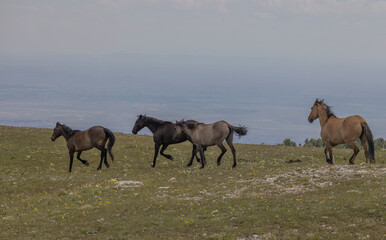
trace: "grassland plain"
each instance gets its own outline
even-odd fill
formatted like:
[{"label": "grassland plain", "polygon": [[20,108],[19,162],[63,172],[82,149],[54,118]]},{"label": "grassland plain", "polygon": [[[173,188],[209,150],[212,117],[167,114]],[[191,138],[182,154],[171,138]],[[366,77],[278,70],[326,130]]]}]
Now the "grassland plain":
[{"label": "grassland plain", "polygon": [[[152,137],[116,133],[116,143],[113,149],[115,160],[107,170],[104,165],[101,171],[96,170],[99,163],[99,151],[91,150],[83,153],[82,157],[90,162],[89,168],[74,160],[73,173],[68,173],[69,159],[64,138],[59,138],[55,143],[50,140],[52,129],[25,128],[0,126],[0,239],[321,239],[384,239],[386,234],[385,219],[386,151],[376,151],[376,165],[365,164],[363,152],[359,154],[355,165],[348,165],[351,149],[334,149],[336,165],[330,166],[326,164],[322,148],[312,148],[241,144],[236,144],[238,166],[233,170],[230,151],[224,156],[221,166],[216,166],[217,147],[210,147],[207,152],[207,168],[200,169],[196,161],[191,168],[186,167],[191,151],[190,143],[169,146],[166,152],[172,154],[176,160],[171,161],[159,156],[156,168],[151,168],[153,149]],[[292,159],[302,160],[296,163],[285,163]]]}]

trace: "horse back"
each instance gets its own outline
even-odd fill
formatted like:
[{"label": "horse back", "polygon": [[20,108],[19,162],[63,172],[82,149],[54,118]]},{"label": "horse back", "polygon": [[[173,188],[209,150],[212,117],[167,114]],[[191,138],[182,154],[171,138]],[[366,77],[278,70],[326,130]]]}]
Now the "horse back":
[{"label": "horse back", "polygon": [[100,126],[95,126],[83,131],[79,131],[75,133],[71,141],[75,149],[75,151],[81,151],[88,150],[96,146],[101,146],[102,144],[103,146],[106,141],[106,136],[104,130],[104,128]]},{"label": "horse back", "polygon": [[344,118],[339,118],[329,119],[328,122],[322,131],[322,138],[327,138],[335,145],[349,142],[359,138],[362,133],[362,123],[367,121],[359,115],[355,115]]},{"label": "horse back", "polygon": [[181,131],[180,133],[176,132],[175,123],[165,124],[162,128],[160,128],[155,132],[153,137],[154,141],[160,144],[171,144],[183,142],[187,140],[187,138],[186,134]]},{"label": "horse back", "polygon": [[197,125],[194,137],[201,145],[208,146],[214,145],[222,141],[229,136],[230,132],[229,124],[227,122],[223,121],[219,121],[211,124],[201,124]]},{"label": "horse back", "polygon": [[362,117],[358,115],[353,115],[355,116],[352,116],[345,118],[342,126],[342,131],[345,138],[350,138],[353,140],[360,137],[362,133],[363,129],[362,128],[362,123],[366,122],[366,120]]}]

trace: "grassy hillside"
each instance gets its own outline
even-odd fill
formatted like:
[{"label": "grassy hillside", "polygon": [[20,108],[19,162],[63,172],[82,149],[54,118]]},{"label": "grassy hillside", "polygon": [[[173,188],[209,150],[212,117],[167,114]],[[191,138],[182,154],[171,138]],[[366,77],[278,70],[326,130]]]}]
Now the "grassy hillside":
[{"label": "grassy hillside", "polygon": [[[233,170],[230,150],[225,154],[221,166],[216,166],[216,158],[219,153],[218,147],[210,147],[206,155],[208,163],[205,169],[200,169],[196,161],[191,168],[186,167],[191,151],[191,145],[187,143],[170,146],[165,152],[173,155],[176,160],[171,161],[159,156],[156,168],[150,168],[153,155],[153,142],[150,136],[136,136],[116,133],[117,140],[113,150],[116,160],[107,168],[97,171],[100,152],[94,149],[83,153],[82,157],[90,162],[89,168],[74,159],[73,173],[68,173],[69,159],[65,141],[61,136],[55,143],[49,140],[53,130],[0,126],[0,239],[295,239],[384,239],[386,231],[385,222],[386,152],[376,151],[376,165],[365,164],[363,151],[359,153],[355,166],[347,165],[352,153],[349,149],[334,149],[336,163],[335,167],[326,164],[322,148],[313,148],[236,144],[238,166]],[[291,160],[302,160],[296,163],[285,163]]]}]

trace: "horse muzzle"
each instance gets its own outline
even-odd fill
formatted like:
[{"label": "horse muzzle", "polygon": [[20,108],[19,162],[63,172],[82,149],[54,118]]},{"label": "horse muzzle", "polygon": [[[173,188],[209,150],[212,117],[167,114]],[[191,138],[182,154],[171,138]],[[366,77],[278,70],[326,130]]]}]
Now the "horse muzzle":
[{"label": "horse muzzle", "polygon": [[55,138],[51,137],[51,139],[54,143],[55,139]]},{"label": "horse muzzle", "polygon": [[310,118],[308,118],[309,123],[313,123],[314,120]]}]

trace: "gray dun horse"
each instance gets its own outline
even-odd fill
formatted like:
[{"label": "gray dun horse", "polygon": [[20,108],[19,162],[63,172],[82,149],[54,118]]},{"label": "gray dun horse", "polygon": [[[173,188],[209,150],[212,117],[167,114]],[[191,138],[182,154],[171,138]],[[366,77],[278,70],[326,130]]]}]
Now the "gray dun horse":
[{"label": "gray dun horse", "polygon": [[[85,131],[73,130],[69,127],[61,124],[58,121],[51,137],[51,141],[55,141],[58,137],[62,136],[66,139],[70,157],[70,161],[69,172],[72,170],[73,158],[74,153],[77,152],[77,159],[83,163],[84,165],[89,166],[88,160],[82,160],[80,157],[82,151],[88,150],[94,148],[101,150],[101,158],[99,166],[96,170],[100,170],[102,167],[102,162],[104,158],[104,163],[108,169],[109,165],[107,159],[107,150],[113,162],[115,160],[111,151],[115,141],[115,137],[113,133],[108,129],[101,126],[96,126],[92,127]],[[105,148],[105,144],[109,138],[107,149]]]},{"label": "gray dun horse", "polygon": [[[221,165],[221,159],[227,150],[226,149],[223,144],[223,141],[226,140],[232,152],[234,161],[233,168],[237,166],[236,157],[236,153],[235,149],[233,145],[233,134],[235,133],[241,137],[247,134],[247,128],[243,126],[236,127],[231,125],[225,121],[220,121],[210,124],[199,123],[189,122],[182,121],[176,122],[176,126],[180,127],[181,131],[188,135],[192,142],[196,147],[195,152],[192,154],[195,155],[199,150],[201,158],[201,164],[202,164],[200,168],[204,168],[206,162],[204,154],[204,151],[208,145],[209,146],[217,145],[221,149],[221,153],[217,159],[217,165]],[[188,165],[189,167],[192,163],[193,157]]]},{"label": "gray dun horse", "polygon": [[326,146],[325,150],[326,160],[329,164],[334,164],[334,158],[332,152],[333,147],[340,144],[346,144],[353,149],[354,152],[349,161],[350,164],[354,164],[355,157],[358,155],[359,149],[355,144],[356,139],[360,139],[362,143],[367,163],[375,163],[374,154],[374,145],[372,133],[365,119],[358,115],[351,116],[344,118],[339,118],[334,115],[329,106],[324,103],[324,99],[320,101],[316,99],[309,115],[308,120],[311,124],[315,119],[319,118],[321,129],[321,136]]}]

